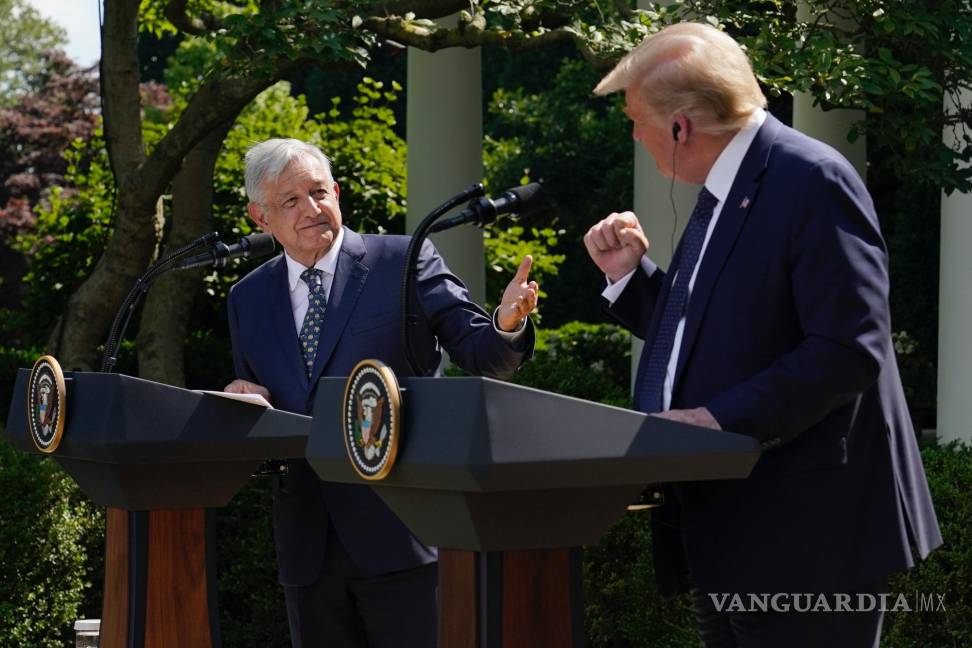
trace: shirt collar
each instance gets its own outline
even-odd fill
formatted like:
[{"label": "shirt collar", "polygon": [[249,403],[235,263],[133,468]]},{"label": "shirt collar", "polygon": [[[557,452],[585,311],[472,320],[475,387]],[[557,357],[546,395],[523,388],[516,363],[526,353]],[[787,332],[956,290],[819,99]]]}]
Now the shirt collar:
[{"label": "shirt collar", "polygon": [[767,114],[762,108],[757,108],[748,121],[737,133],[721,153],[710,170],[705,181],[705,186],[722,204],[726,200],[737,173],[747,152],[759,129],[765,121]]},{"label": "shirt collar", "polygon": [[[321,270],[325,273],[332,276],[335,274],[338,258],[343,241],[344,235],[344,228],[342,227],[327,253],[314,264],[314,268]],[[290,291],[293,292],[301,280],[301,274],[306,270],[305,266],[291,258],[285,251],[284,254],[288,270],[288,276]]]}]

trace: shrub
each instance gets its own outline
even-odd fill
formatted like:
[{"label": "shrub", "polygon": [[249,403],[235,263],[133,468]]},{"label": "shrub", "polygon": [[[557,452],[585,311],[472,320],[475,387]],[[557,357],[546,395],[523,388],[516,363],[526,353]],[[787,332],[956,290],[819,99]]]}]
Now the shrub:
[{"label": "shrub", "polygon": [[21,350],[0,346],[0,422],[6,422],[8,415],[18,368],[30,368],[38,357],[42,355],[40,351],[33,349]]},{"label": "shrub", "polygon": [[524,365],[513,378],[514,382],[536,388],[589,400],[621,406],[629,406],[630,335],[616,325],[570,322],[559,328],[538,331],[536,349],[533,359]]},{"label": "shrub", "polygon": [[584,548],[584,565],[585,626],[591,647],[698,648],[699,642],[690,600],[688,595],[667,599],[656,592],[651,544],[650,512],[628,512],[595,546]]},{"label": "shrub", "polygon": [[266,478],[254,478],[237,494],[227,507],[218,511],[216,521],[217,564],[219,620],[223,645],[235,648],[284,648],[290,645],[288,625],[283,590],[277,582],[270,507],[270,480]]},{"label": "shrub", "polygon": [[911,570],[893,577],[890,583],[891,592],[905,594],[914,605],[914,593],[930,596],[937,604],[936,594],[944,594],[944,610],[887,614],[881,646],[888,648],[962,647],[972,645],[972,446],[953,443],[945,446],[931,446],[923,450],[922,455],[944,542],[943,546]]},{"label": "shrub", "polygon": [[0,500],[0,646],[51,648],[60,647],[73,638],[73,625],[96,570],[86,556],[103,531],[103,513],[88,503],[71,480],[53,461],[21,452],[0,441],[0,492],[6,494]]}]

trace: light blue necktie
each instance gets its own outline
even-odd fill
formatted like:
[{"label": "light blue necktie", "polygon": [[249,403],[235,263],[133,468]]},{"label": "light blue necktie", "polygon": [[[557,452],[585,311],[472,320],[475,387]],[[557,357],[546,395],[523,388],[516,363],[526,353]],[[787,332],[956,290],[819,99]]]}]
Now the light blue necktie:
[{"label": "light blue necktie", "polygon": [[301,274],[301,278],[309,287],[309,293],[308,308],[303,321],[299,335],[299,339],[308,379],[312,375],[314,362],[317,354],[323,317],[326,310],[327,301],[323,286],[323,271],[315,268],[309,268]]},{"label": "light blue necktie", "polygon": [[663,406],[663,392],[667,369],[671,356],[678,324],[686,311],[689,299],[688,285],[697,264],[706,233],[718,199],[703,187],[699,194],[697,202],[680,242],[680,257],[676,275],[667,299],[656,335],[650,347],[646,345],[640,363],[635,389],[635,409],[647,413],[661,412]]}]

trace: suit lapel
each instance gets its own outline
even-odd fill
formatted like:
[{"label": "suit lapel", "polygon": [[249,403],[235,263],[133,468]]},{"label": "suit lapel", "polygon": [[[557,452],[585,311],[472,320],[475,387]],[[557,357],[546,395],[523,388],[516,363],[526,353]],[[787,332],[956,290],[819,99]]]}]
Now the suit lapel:
[{"label": "suit lapel", "polygon": [[268,327],[272,339],[280,341],[281,352],[279,356],[283,369],[278,375],[291,376],[306,375],[299,349],[298,339],[293,316],[293,308],[291,303],[286,259],[281,254],[268,274],[270,303],[268,308],[261,311],[269,318]]},{"label": "suit lapel", "polygon": [[769,114],[755,137],[741,164],[703,256],[689,302],[684,332],[673,383],[674,393],[694,344],[708,303],[717,280],[727,260],[758,193],[761,177],[766,168],[768,157],[780,129],[780,123]]},{"label": "suit lapel", "polygon": [[318,350],[311,378],[312,384],[318,380],[331,356],[348,322],[365,283],[369,269],[362,261],[366,251],[363,239],[359,234],[345,228],[344,237],[328,299],[327,306],[324,316]]}]

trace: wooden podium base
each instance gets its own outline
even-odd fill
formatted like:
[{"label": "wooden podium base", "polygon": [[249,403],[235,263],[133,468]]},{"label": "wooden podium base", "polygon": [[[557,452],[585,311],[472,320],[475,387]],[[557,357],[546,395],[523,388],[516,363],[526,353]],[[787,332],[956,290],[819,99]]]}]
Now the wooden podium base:
[{"label": "wooden podium base", "polygon": [[552,549],[479,553],[453,550],[439,550],[440,612],[438,648],[534,648],[538,645],[565,648],[580,648],[586,644],[583,625],[581,562],[580,549]]},{"label": "wooden podium base", "polygon": [[[216,600],[215,561],[211,513],[206,509],[173,509],[132,512],[109,507],[107,515],[105,577],[100,644],[101,648],[217,648],[221,647]],[[580,648],[586,644],[583,629],[580,549],[555,549],[480,553],[441,549],[439,565],[440,601],[439,648],[534,648],[541,646]]]},{"label": "wooden podium base", "polygon": [[107,512],[105,573],[100,648],[165,648],[175,646],[198,648],[219,648],[220,643],[216,594],[215,566],[211,517],[207,509],[174,509],[131,512],[110,507]]}]

